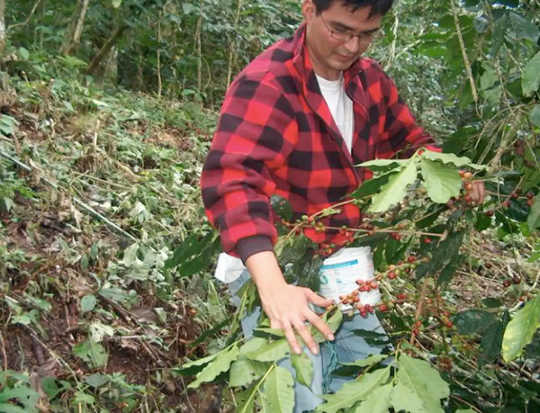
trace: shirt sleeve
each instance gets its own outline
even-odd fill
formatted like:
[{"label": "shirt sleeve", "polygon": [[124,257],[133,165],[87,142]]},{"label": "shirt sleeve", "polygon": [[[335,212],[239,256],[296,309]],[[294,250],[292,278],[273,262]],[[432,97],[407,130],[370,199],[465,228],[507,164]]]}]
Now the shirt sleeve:
[{"label": "shirt sleeve", "polygon": [[[242,259],[246,259],[252,253],[267,249],[277,241],[277,231],[274,224],[274,214],[270,205],[270,198],[274,193],[276,185],[271,171],[285,167],[285,161],[294,141],[297,137],[297,128],[293,118],[293,110],[283,94],[277,88],[258,80],[250,79],[244,76],[236,80],[226,94],[217,128],[201,176],[202,197],[206,214],[210,221],[219,231],[224,251],[239,257],[237,245],[240,240],[246,239],[242,246]],[[254,243],[246,241],[266,239],[271,241],[258,242],[255,249],[248,247]]]},{"label": "shirt sleeve", "polygon": [[391,78],[381,71],[381,87],[384,91],[386,99],[386,107],[383,112],[385,117],[384,124],[386,139],[379,141],[376,148],[376,158],[391,158],[397,154],[400,158],[407,158],[413,155],[416,150],[423,147],[440,152],[432,137],[423,130],[417,123],[410,109],[399,95],[396,85]]}]

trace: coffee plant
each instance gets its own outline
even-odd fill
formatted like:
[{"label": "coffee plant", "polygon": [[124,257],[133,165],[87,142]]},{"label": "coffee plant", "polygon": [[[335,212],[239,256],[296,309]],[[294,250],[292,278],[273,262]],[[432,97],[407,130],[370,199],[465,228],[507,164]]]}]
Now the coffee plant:
[{"label": "coffee plant", "polygon": [[[343,320],[357,310],[362,317],[375,312],[382,319],[392,343],[393,350],[344,366],[357,374],[357,379],[346,384],[335,394],[323,395],[325,402],[316,409],[320,412],[356,411],[400,411],[421,412],[456,411],[477,406],[474,393],[484,388],[486,380],[495,382],[478,367],[499,360],[500,352],[510,371],[512,361],[522,355],[522,369],[528,369],[530,350],[523,358],[524,348],[531,343],[540,324],[540,299],[533,279],[512,281],[520,293],[501,300],[491,298],[487,309],[469,309],[461,311],[452,300],[453,278],[465,259],[464,250],[474,227],[479,225],[485,229],[494,223],[492,200],[481,206],[473,202],[469,193],[475,180],[497,183],[500,179],[464,157],[421,150],[406,160],[375,160],[361,164],[374,172],[374,178],[363,183],[351,198],[315,214],[293,220],[286,202],[276,198],[273,208],[280,213],[280,237],[276,250],[285,275],[290,281],[316,289],[320,262],[338,248],[334,244],[314,244],[303,235],[304,230],[336,231],[343,235],[348,246],[372,246],[376,273],[371,280],[357,280],[358,288],[347,295],[341,296],[338,304],[353,305],[353,310],[342,311],[334,305],[321,316],[335,332]],[[252,339],[238,338],[238,321],[259,303],[253,283],[247,283],[231,329],[230,344],[219,352],[183,365],[176,373],[197,377],[188,387],[196,388],[206,381],[225,380],[234,393],[238,412],[253,412],[259,405],[263,410],[290,412],[294,405],[293,376],[277,362],[290,355],[298,382],[310,385],[314,370],[306,354],[292,356],[283,332],[270,328],[264,315]],[[363,222],[357,227],[328,227],[327,220],[347,203],[357,204],[365,213]],[[362,293],[378,288],[382,291],[382,301],[376,305],[362,303]],[[480,369],[465,387],[461,382],[466,368]],[[537,396],[530,393],[521,400],[523,406],[538,405]],[[355,331],[367,340],[381,339],[372,331]],[[318,343],[326,340],[312,326],[312,333]],[[498,378],[511,381],[511,371]],[[486,398],[483,402],[493,408],[497,406]],[[539,208],[535,200],[531,208]],[[475,335],[482,337],[478,345]]]}]

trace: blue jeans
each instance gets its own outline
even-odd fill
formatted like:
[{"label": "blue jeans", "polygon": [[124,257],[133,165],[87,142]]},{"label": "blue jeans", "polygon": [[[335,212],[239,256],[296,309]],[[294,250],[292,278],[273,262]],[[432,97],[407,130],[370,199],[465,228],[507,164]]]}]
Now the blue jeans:
[{"label": "blue jeans", "polygon": [[[370,345],[361,336],[354,334],[354,330],[362,329],[383,334],[385,333],[376,315],[372,314],[365,318],[357,314],[350,319],[345,319],[340,328],[335,334],[335,341],[321,343],[319,355],[313,355],[307,348],[303,349],[313,363],[313,378],[310,388],[295,381],[295,406],[294,413],[300,413],[314,409],[324,401],[319,395],[335,392],[340,389],[343,384],[354,379],[355,377],[332,376],[332,371],[339,366],[339,363],[346,363],[365,358],[371,354],[379,354],[385,346],[381,345]],[[257,325],[262,310],[258,306],[253,312],[245,317],[241,322],[243,332],[246,338],[250,338]],[[244,271],[238,279],[229,284],[229,290],[233,298],[233,302],[240,300],[235,295],[241,287],[250,277],[248,272]],[[295,371],[291,363],[290,356],[279,361],[278,365],[288,369],[295,378]]]}]

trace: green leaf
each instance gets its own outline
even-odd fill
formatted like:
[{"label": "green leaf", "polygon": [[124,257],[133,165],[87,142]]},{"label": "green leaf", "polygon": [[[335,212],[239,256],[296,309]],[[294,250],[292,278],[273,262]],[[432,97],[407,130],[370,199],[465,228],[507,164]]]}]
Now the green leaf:
[{"label": "green leaf", "polygon": [[256,351],[245,353],[244,354],[246,357],[252,360],[265,362],[270,361],[276,361],[280,360],[285,357],[290,353],[290,348],[286,339],[281,339],[269,342],[268,342],[259,347]]},{"label": "green leaf", "polygon": [[253,384],[252,386],[243,391],[236,393],[236,399],[238,406],[235,412],[238,413],[253,413],[255,409],[255,394],[258,390],[257,384]]},{"label": "green leaf", "polygon": [[109,376],[102,374],[98,373],[90,375],[84,378],[84,381],[92,387],[96,389],[102,386],[110,381],[110,380]]},{"label": "green leaf", "polygon": [[458,197],[462,183],[461,178],[458,171],[455,167],[449,166],[437,161],[432,161],[428,159],[421,159],[421,167],[422,175],[427,192],[431,200],[437,203],[446,203],[452,197]]},{"label": "green leaf", "polygon": [[479,358],[479,364],[482,365],[495,361],[500,355],[505,328],[508,322],[509,315],[507,311],[503,315],[503,320],[498,320],[494,323],[490,324],[488,329],[486,329],[482,336],[480,344],[481,352]]},{"label": "green leaf", "polygon": [[415,182],[417,175],[416,163],[411,159],[406,166],[398,173],[396,173],[389,178],[388,183],[384,185],[379,193],[373,196],[369,211],[374,212],[383,212],[390,208],[391,206],[400,202],[405,196],[407,191],[407,187]]},{"label": "green leaf", "polygon": [[389,355],[379,354],[373,354],[375,355],[371,355],[364,359],[357,360],[353,362],[345,363],[340,363],[341,365],[346,366],[364,367],[368,367],[376,364],[389,357],[387,356]]},{"label": "green leaf", "polygon": [[406,166],[409,160],[385,159],[377,159],[373,160],[367,161],[358,165],[358,166],[374,170],[388,169],[389,167],[394,168],[401,169]]},{"label": "green leaf", "polygon": [[527,64],[524,69],[521,80],[522,80],[522,85],[523,95],[529,97],[533,95],[538,89],[540,85],[540,52],[538,52]]},{"label": "green leaf", "polygon": [[37,410],[35,409],[29,411],[25,409],[12,404],[8,404],[2,403],[0,401],[0,412],[5,413],[22,413],[37,412]]},{"label": "green leaf", "polygon": [[30,55],[29,51],[23,47],[20,47],[18,50],[18,54],[21,59],[26,61],[29,59]]},{"label": "green leaf", "polygon": [[492,313],[475,309],[470,309],[456,314],[453,321],[460,334],[465,334],[465,335],[477,333],[477,334],[481,334],[489,328],[491,324],[497,321],[496,316]]},{"label": "green leaf", "polygon": [[95,296],[91,294],[83,297],[80,304],[81,306],[81,313],[84,313],[92,311],[95,307],[97,301]]},{"label": "green leaf", "polygon": [[192,361],[185,363],[181,366],[173,369],[173,373],[188,376],[197,374],[203,367],[209,363],[219,355],[224,352],[229,350],[227,348],[221,351],[210,355],[203,358]]},{"label": "green leaf", "polygon": [[96,368],[103,367],[107,364],[108,358],[108,354],[105,349],[102,345],[90,339],[73,346],[73,354],[80,358],[86,362],[90,365],[90,367]]},{"label": "green leaf", "polygon": [[535,197],[528,216],[527,221],[528,226],[531,231],[533,231],[538,227],[540,226],[540,193]]},{"label": "green leaf", "polygon": [[240,354],[242,355],[246,355],[246,354],[255,352],[263,346],[268,343],[267,339],[262,337],[258,337],[254,336],[244,343],[240,348]]},{"label": "green leaf", "polygon": [[70,388],[64,381],[59,381],[63,386],[59,386],[55,377],[48,376],[41,379],[41,386],[44,391],[51,402],[59,393]]},{"label": "green leaf", "polygon": [[377,388],[362,402],[358,405],[354,411],[354,413],[387,413],[391,405],[390,402],[390,396],[393,389],[393,384],[387,384]]},{"label": "green leaf", "polygon": [[389,173],[364,181],[359,188],[352,193],[351,196],[356,199],[368,196],[377,193],[383,185],[387,183],[389,178],[392,175]]},{"label": "green leaf", "polygon": [[218,375],[226,371],[230,368],[232,362],[238,358],[239,352],[239,348],[235,345],[230,348],[224,351],[220,352],[218,356],[213,360],[201,371],[196,375],[196,380],[189,384],[187,388],[195,388],[199,387],[203,383],[210,382],[214,380]]},{"label": "green leaf", "polygon": [[538,127],[540,127],[540,104],[535,104],[537,105],[534,105],[529,115],[529,118],[532,124]]},{"label": "green leaf", "polygon": [[311,360],[308,355],[304,351],[300,355],[293,353],[291,357],[292,364],[294,368],[296,373],[296,377],[297,381],[306,386],[310,387],[312,382],[313,376],[313,364]]},{"label": "green leaf", "polygon": [[121,6],[122,2],[122,0],[112,0],[112,6],[115,8],[119,8]]},{"label": "green leaf", "polygon": [[346,409],[351,407],[358,402],[366,399],[371,395],[373,391],[386,383],[390,375],[390,367],[376,370],[362,376],[358,379],[344,384],[341,389],[334,394],[322,395],[326,402],[317,407],[316,412],[336,413],[341,409]]},{"label": "green leaf", "polygon": [[[343,319],[343,314],[337,307],[332,310],[328,312],[324,313],[324,314],[321,318],[328,326],[333,333],[335,333],[341,324]],[[317,329],[313,326],[311,326],[311,333],[313,338],[317,343],[321,343],[327,340],[325,336]]]},{"label": "green leaf", "polygon": [[448,397],[450,393],[448,384],[441,379],[438,371],[431,366],[428,362],[410,357],[405,354],[400,354],[398,361],[398,371],[396,376],[397,384],[392,393],[391,399],[391,403],[396,411],[403,410],[418,413],[428,413],[443,412],[440,400]]},{"label": "green leaf", "polygon": [[531,300],[522,308],[515,313],[513,318],[508,324],[504,333],[502,347],[502,353],[503,359],[507,362],[511,361],[520,356],[524,347],[531,342],[535,332],[540,326],[540,295],[537,296]]},{"label": "green leaf", "polygon": [[285,333],[284,333],[283,329],[272,328],[266,327],[260,327],[255,329],[254,329],[253,333],[255,336],[262,337],[268,336],[281,338],[285,337]]},{"label": "green leaf", "polygon": [[[8,413],[12,412],[15,413],[30,413],[37,412],[36,405],[40,395],[30,387],[24,386],[19,386],[14,388],[5,388],[0,391],[0,411]],[[9,403],[10,400],[16,400],[23,408],[18,407],[14,404]]]},{"label": "green leaf", "polygon": [[517,40],[525,39],[529,40],[534,43],[536,43],[538,39],[539,35],[539,30],[537,26],[534,22],[530,20],[525,18],[517,13],[511,12],[509,15],[509,21],[511,29],[515,36]]},{"label": "green leaf", "polygon": [[445,164],[450,163],[457,167],[467,167],[478,170],[484,170],[486,167],[482,165],[475,164],[467,157],[459,157],[452,153],[443,153],[431,151],[424,151],[421,156],[422,159],[426,159],[434,161],[439,161]]},{"label": "green leaf", "polygon": [[286,369],[282,367],[276,366],[268,375],[265,381],[263,393],[263,411],[274,413],[292,413],[294,408],[294,382],[291,373]]},{"label": "green leaf", "polygon": [[233,362],[229,374],[229,387],[247,386],[256,379],[262,377],[267,370],[269,366],[268,364],[247,359],[240,359]]}]

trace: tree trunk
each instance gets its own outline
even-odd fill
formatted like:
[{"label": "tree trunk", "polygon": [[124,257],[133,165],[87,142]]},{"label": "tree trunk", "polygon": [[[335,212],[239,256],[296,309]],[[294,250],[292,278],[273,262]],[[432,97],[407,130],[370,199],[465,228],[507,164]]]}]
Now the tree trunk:
[{"label": "tree trunk", "polygon": [[6,36],[5,15],[5,0],[0,0],[0,56],[2,55],[5,47],[6,41]]},{"label": "tree trunk", "polygon": [[91,62],[86,72],[91,75],[97,75],[99,67],[104,58],[108,55],[115,43],[120,37],[122,34],[128,27],[127,25],[123,25],[116,28],[111,35],[103,45],[99,51],[94,57]]},{"label": "tree trunk", "polygon": [[157,57],[157,71],[158,93],[158,97],[161,98],[162,92],[162,88],[161,67],[161,49],[160,51],[161,45],[161,25],[162,11],[160,11],[159,16],[157,31],[157,38],[158,42],[157,53],[156,59]]},{"label": "tree trunk", "polygon": [[75,11],[73,15],[72,20],[63,45],[61,51],[62,54],[67,55],[71,54],[79,45],[84,23],[90,0],[79,0]]},{"label": "tree trunk", "polygon": [[109,80],[116,84],[117,84],[118,74],[118,49],[114,46],[113,46],[106,60],[104,72],[104,78]]}]

